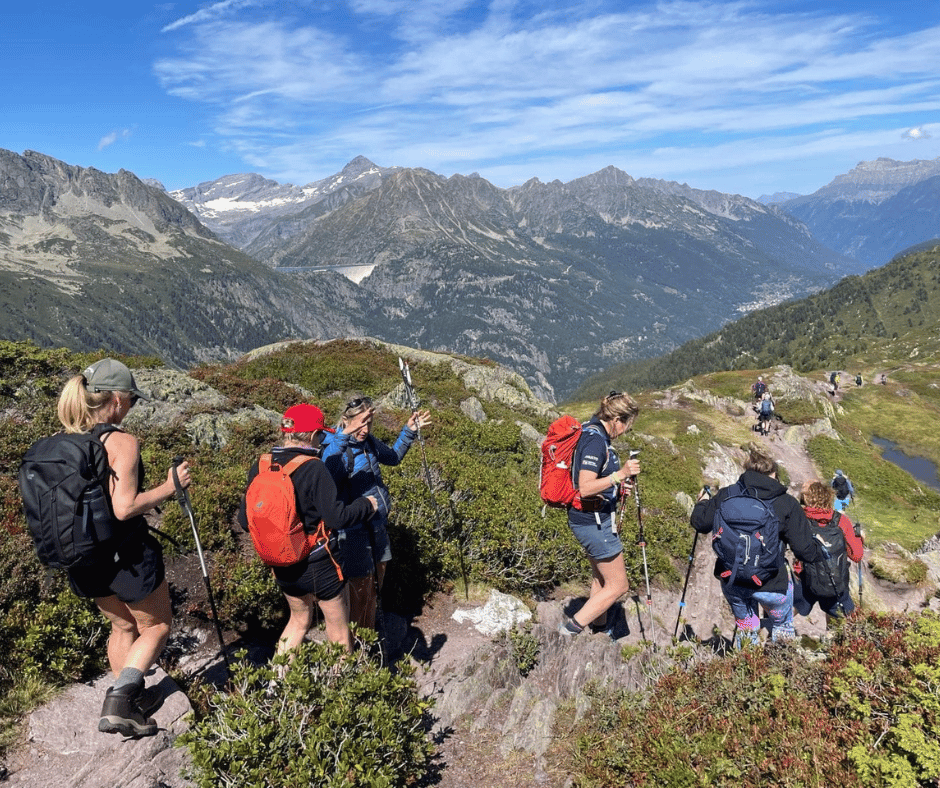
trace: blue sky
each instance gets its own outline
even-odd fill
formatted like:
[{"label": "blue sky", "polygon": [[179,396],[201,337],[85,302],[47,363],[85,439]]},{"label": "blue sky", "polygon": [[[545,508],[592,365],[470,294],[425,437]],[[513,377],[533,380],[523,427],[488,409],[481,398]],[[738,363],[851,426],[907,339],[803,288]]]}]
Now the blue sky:
[{"label": "blue sky", "polygon": [[476,173],[505,188],[530,179],[567,181],[612,164],[635,177],[653,177],[754,197],[779,191],[810,193],[862,161],[883,156],[905,161],[940,157],[940,0],[717,2],[564,2],[516,0],[229,0],[164,3],[57,0],[28,6],[6,3],[0,13],[0,149],[39,151],[67,162],[111,172],[126,169],[175,189],[234,173],[257,172],[279,181],[303,184],[331,175],[358,154],[384,166],[424,167],[443,175]]}]

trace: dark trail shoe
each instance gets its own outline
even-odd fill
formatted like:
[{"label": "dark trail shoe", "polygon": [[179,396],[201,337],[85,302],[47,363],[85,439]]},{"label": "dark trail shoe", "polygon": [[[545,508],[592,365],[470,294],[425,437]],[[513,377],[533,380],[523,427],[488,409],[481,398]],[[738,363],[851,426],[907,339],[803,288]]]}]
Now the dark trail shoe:
[{"label": "dark trail shoe", "polygon": [[140,691],[139,687],[127,686],[119,689],[109,688],[105,696],[98,727],[99,731],[109,733],[119,733],[127,737],[139,737],[153,735],[157,732],[158,727],[154,720],[147,717],[142,713],[136,701],[136,697]]},{"label": "dark trail shoe", "polygon": [[156,711],[162,705],[164,698],[164,692],[156,685],[142,688],[135,697],[136,704],[143,717],[148,717]]}]

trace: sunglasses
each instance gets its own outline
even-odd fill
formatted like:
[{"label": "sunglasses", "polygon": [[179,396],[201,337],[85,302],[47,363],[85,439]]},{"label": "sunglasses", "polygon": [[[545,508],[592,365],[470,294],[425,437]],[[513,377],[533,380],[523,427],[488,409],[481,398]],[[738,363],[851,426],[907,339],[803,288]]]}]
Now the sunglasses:
[{"label": "sunglasses", "polygon": [[362,406],[371,407],[373,401],[368,397],[363,397],[354,399],[346,403],[344,410],[344,413]]}]

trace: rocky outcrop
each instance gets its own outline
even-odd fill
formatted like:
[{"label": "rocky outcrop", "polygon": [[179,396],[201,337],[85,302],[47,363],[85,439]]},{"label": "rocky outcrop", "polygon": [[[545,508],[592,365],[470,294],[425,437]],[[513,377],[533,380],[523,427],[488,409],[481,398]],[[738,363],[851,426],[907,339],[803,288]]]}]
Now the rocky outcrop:
[{"label": "rocky outcrop", "polygon": [[148,686],[157,686],[165,693],[161,705],[152,715],[160,729],[156,735],[139,739],[123,739],[120,735],[97,732],[97,724],[103,698],[111,679],[107,675],[92,683],[72,685],[51,702],[32,713],[28,723],[26,744],[13,750],[7,765],[10,773],[8,784],[20,788],[48,788],[67,785],[71,788],[188,788],[192,784],[182,776],[189,763],[188,751],[174,746],[175,739],[188,728],[187,716],[192,710],[189,700],[176,683],[157,667],[147,678]]},{"label": "rocky outcrop", "polygon": [[[358,339],[386,349],[411,363],[428,363],[434,365],[447,364],[469,390],[475,391],[484,401],[499,402],[512,408],[532,412],[538,415],[553,417],[557,414],[551,405],[535,396],[522,376],[505,367],[483,363],[476,363],[447,354],[421,350],[386,342],[370,337],[359,337]],[[253,350],[244,357],[249,360],[282,350],[295,342],[281,342]],[[397,407],[407,408],[407,401],[404,397],[403,385],[390,395]]]}]

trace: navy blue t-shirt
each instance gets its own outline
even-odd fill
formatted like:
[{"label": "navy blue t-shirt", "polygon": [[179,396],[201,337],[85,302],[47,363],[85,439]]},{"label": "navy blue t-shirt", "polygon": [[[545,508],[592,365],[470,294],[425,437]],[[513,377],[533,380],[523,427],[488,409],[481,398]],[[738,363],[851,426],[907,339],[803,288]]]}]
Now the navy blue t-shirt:
[{"label": "navy blue t-shirt", "polygon": [[[592,471],[601,477],[609,476],[621,467],[618,455],[611,449],[607,432],[598,419],[594,417],[587,424],[578,443],[574,459],[574,480],[576,487],[581,470]],[[569,523],[576,525],[596,523],[598,518],[603,522],[616,512],[617,500],[615,487],[609,487],[597,495],[603,501],[596,511],[580,511],[572,507],[568,511]]]}]

